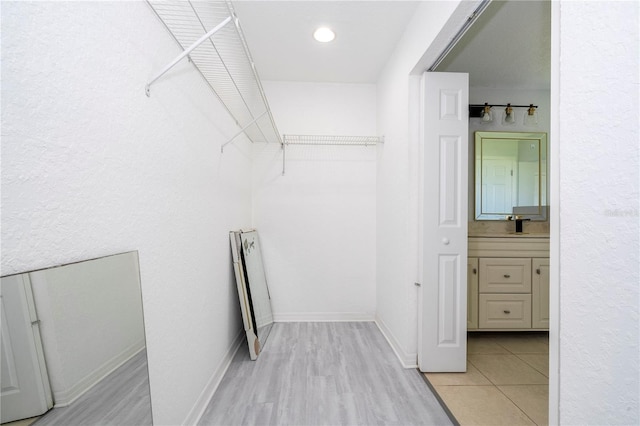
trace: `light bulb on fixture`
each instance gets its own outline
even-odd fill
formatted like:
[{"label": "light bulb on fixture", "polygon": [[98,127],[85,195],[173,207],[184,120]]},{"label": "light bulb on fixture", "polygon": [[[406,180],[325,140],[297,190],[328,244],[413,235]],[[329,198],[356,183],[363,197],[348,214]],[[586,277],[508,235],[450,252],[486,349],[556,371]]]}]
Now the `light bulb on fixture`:
[{"label": "light bulb on fixture", "polygon": [[529,109],[528,107],[527,112],[524,117],[524,125],[529,126],[536,126],[538,123],[537,107],[536,107],[532,104],[530,104]]},{"label": "light bulb on fixture", "polygon": [[483,123],[487,123],[492,122],[493,118],[492,117],[491,106],[487,105],[489,104],[485,102],[481,117],[481,119]]},{"label": "light bulb on fixture", "polygon": [[503,124],[507,125],[511,125],[515,124],[516,120],[515,119],[515,114],[512,108],[510,102],[505,109],[503,116]]},{"label": "light bulb on fixture", "polygon": [[330,28],[326,27],[321,27],[317,29],[316,30],[313,35],[314,39],[319,42],[325,43],[333,41],[335,38],[335,34]]}]

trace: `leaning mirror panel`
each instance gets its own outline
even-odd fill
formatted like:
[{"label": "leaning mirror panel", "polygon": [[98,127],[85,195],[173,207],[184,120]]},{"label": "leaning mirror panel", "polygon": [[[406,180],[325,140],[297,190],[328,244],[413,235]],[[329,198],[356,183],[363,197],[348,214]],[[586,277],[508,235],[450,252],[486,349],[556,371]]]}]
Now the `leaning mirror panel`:
[{"label": "leaning mirror panel", "polygon": [[0,379],[2,390],[2,423],[37,416],[54,407],[38,420],[38,425],[57,424],[73,425],[88,424],[124,424],[151,425],[152,421],[145,337],[137,251],[3,277],[0,281],[2,312],[2,375]]},{"label": "leaning mirror panel", "polygon": [[507,220],[508,215],[516,215],[535,220],[546,220],[548,207],[547,184],[547,133],[509,132],[479,132],[475,132],[475,220]]},{"label": "leaning mirror panel", "polygon": [[271,301],[264,269],[262,255],[257,231],[253,230],[241,231],[230,231],[230,237],[233,263],[245,331],[251,360],[255,360],[266,343],[269,334],[274,321],[271,305]]}]

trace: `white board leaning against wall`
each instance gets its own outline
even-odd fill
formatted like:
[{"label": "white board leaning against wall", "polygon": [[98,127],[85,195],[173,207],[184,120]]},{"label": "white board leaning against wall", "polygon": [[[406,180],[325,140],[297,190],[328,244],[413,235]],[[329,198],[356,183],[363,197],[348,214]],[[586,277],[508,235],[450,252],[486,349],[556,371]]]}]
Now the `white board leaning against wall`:
[{"label": "white board leaning against wall", "polygon": [[258,234],[256,230],[230,231],[230,238],[233,263],[244,326],[251,359],[255,360],[263,348],[266,342],[274,321],[271,305],[271,301],[264,269]]}]

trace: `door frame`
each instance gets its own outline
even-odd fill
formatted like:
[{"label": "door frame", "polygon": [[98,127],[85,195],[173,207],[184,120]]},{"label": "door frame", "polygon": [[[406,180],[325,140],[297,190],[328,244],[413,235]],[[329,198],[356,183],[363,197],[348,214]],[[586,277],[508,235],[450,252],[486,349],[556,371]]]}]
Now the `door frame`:
[{"label": "door frame", "polygon": [[[561,325],[560,320],[560,211],[560,146],[559,139],[554,136],[559,135],[560,97],[560,2],[554,0],[551,4],[551,74],[550,103],[550,121],[548,151],[549,166],[547,171],[549,182],[549,194],[547,194],[549,202],[550,239],[549,292],[549,392],[549,425],[559,425],[560,395],[560,341],[559,334]],[[554,143],[550,143],[553,139]]]}]

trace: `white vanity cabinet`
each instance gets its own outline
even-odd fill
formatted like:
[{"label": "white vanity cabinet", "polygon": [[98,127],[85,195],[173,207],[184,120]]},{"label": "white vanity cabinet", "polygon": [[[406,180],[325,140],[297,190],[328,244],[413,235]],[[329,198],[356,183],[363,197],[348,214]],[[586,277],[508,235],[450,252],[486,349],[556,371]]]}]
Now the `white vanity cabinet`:
[{"label": "white vanity cabinet", "polygon": [[532,295],[535,296],[532,300],[532,328],[549,329],[549,258],[534,258],[532,267],[533,268],[532,279]]},{"label": "white vanity cabinet", "polygon": [[548,329],[549,305],[549,237],[531,236],[524,234],[495,237],[469,237],[468,256],[468,314],[467,329],[472,330],[541,330]]}]

